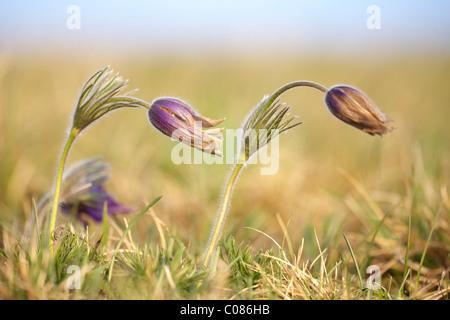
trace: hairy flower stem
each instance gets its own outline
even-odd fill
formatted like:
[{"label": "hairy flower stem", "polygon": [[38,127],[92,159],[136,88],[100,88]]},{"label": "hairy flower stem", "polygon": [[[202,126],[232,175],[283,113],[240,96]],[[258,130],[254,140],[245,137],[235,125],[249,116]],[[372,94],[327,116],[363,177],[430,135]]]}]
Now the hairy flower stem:
[{"label": "hairy flower stem", "polygon": [[76,128],[72,128],[67,139],[62,152],[59,164],[55,183],[54,188],[52,209],[50,214],[49,233],[49,247],[52,248],[54,240],[54,229],[55,231],[57,213],[59,206],[59,200],[60,196],[63,173],[66,161],[70,148],[78,134],[79,134],[80,130]]},{"label": "hairy flower stem", "polygon": [[219,241],[224,224],[228,210],[228,207],[230,203],[233,188],[239,173],[243,167],[244,163],[237,163],[234,168],[229,179],[225,192],[221,208],[219,212],[211,235],[205,254],[202,266],[202,269],[207,268],[211,261],[211,259]]},{"label": "hairy flower stem", "polygon": [[125,102],[133,105],[136,106],[142,107],[148,110],[149,109],[151,108],[151,105],[147,102],[143,100],[133,97],[123,96],[119,96],[121,97],[114,97],[109,100],[109,102],[120,102],[124,103]]},{"label": "hairy flower stem", "polygon": [[[239,161],[235,166],[229,179],[225,192],[221,208],[217,216],[210,238],[203,260],[202,269],[210,267],[211,260],[220,238],[225,221],[232,194],[232,190],[238,175],[246,162],[248,161],[249,155],[245,153],[240,156],[243,161]],[[288,90],[297,87],[309,87],[314,88],[324,93],[328,92],[327,88],[317,83],[309,81],[294,81],[283,86],[273,93],[267,100],[263,109],[258,111],[262,114],[274,103],[279,96]]]},{"label": "hairy flower stem", "polygon": [[266,104],[268,106],[272,105],[274,102],[280,95],[289,90],[296,87],[309,87],[314,88],[324,93],[327,93],[328,89],[324,86],[318,83],[310,81],[295,81],[285,85],[280,88],[270,96],[270,97]]},{"label": "hairy flower stem", "polygon": [[108,71],[108,66],[96,72],[85,84],[80,94],[72,120],[72,125],[61,155],[54,187],[53,200],[49,223],[49,247],[52,248],[54,241],[54,234],[61,193],[64,167],[68,156],[69,151],[75,139],[81,131],[106,114],[115,110],[126,107],[143,107],[150,110],[151,105],[140,99],[130,96],[135,90],[125,94],[120,94],[126,86],[127,81],[122,79],[118,74],[112,77],[112,71]]}]

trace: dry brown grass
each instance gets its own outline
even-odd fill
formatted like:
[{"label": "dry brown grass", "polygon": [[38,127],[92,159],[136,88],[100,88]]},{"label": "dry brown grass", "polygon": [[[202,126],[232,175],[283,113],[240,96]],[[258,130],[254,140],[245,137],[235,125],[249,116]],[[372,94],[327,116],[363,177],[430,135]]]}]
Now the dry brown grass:
[{"label": "dry brown grass", "polygon": [[[324,107],[322,95],[314,91],[300,90],[287,93],[283,99],[304,124],[280,138],[280,170],[276,176],[260,176],[258,166],[250,166],[243,171],[236,187],[225,232],[234,234],[238,242],[249,242],[255,251],[274,247],[289,235],[290,247],[283,246],[287,256],[274,255],[271,259],[283,275],[280,279],[256,264],[248,267],[262,275],[253,292],[263,290],[262,297],[267,297],[266,289],[271,288],[283,299],[328,298],[355,298],[354,292],[341,283],[355,280],[344,277],[356,273],[342,235],[346,233],[361,265],[375,264],[380,266],[385,288],[398,288],[402,283],[408,237],[408,218],[412,219],[408,266],[411,270],[404,284],[405,294],[384,292],[383,297],[404,297],[430,299],[448,298],[449,270],[449,231],[450,132],[446,121],[450,118],[448,80],[450,59],[437,56],[345,59],[328,56],[314,57],[288,56],[276,61],[272,57],[212,58],[111,57],[108,62],[100,57],[30,57],[2,55],[0,59],[0,218],[21,225],[31,216],[31,198],[37,199],[50,189],[55,173],[55,166],[76,98],[82,84],[92,72],[108,64],[130,81],[128,86],[141,89],[135,96],[149,101],[165,95],[180,97],[210,118],[227,117],[224,127],[236,128],[247,113],[261,98],[289,81],[305,79],[316,81],[328,86],[343,83],[356,86],[368,94],[384,112],[394,119],[397,130],[383,138],[374,138],[344,125],[332,117]],[[169,158],[173,143],[150,127],[144,110],[121,110],[96,123],[76,142],[68,162],[101,155],[113,168],[113,178],[106,187],[122,202],[134,206],[137,211],[158,195],[165,196],[153,210],[169,231],[182,240],[195,256],[200,255],[219,202],[229,167],[225,165],[174,165]],[[30,298],[51,298],[51,288],[37,276],[38,286],[32,287],[24,274],[12,280],[12,266],[7,264],[2,270],[2,278],[23,288]],[[134,241],[141,244],[162,241],[154,220],[148,217],[137,225]],[[1,246],[11,253],[15,250],[11,236],[3,229]],[[0,297],[13,298],[4,286],[0,286]],[[439,216],[429,243],[428,238],[438,212]],[[92,233],[98,236],[100,228],[92,225]],[[231,290],[227,297],[242,296]],[[268,237],[244,227],[256,228]],[[283,230],[279,221],[289,221]],[[420,266],[419,287],[415,287]],[[419,263],[426,247],[426,258]]]}]

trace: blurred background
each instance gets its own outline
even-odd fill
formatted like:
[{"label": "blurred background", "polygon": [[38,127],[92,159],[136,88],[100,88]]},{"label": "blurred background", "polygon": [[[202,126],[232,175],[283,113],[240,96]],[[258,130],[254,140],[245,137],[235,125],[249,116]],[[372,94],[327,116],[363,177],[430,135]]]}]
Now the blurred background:
[{"label": "blurred background", "polygon": [[[296,80],[311,80],[329,87],[336,84],[352,85],[367,93],[383,112],[395,120],[396,131],[386,137],[372,137],[340,122],[328,112],[323,102],[323,94],[307,88],[293,90],[283,95],[282,100],[293,107],[290,112],[306,122],[280,138],[280,169],[276,175],[262,176],[258,165],[251,165],[242,172],[235,190],[225,233],[234,232],[239,239],[251,239],[256,246],[264,244],[265,238],[244,227],[257,228],[280,240],[283,235],[276,214],[286,223],[292,240],[297,243],[316,229],[324,245],[340,231],[365,231],[359,201],[365,194],[383,210],[406,216],[411,180],[423,187],[426,204],[434,210],[448,197],[450,158],[449,100],[450,68],[450,3],[446,1],[236,1],[72,1],[11,1],[2,3],[0,14],[0,214],[3,219],[27,220],[31,212],[31,200],[41,198],[52,186],[60,151],[82,85],[95,71],[108,65],[129,80],[129,89],[139,88],[135,96],[150,102],[160,96],[173,96],[183,99],[205,116],[215,119],[225,117],[224,128],[237,128],[251,108],[285,83]],[[111,165],[112,178],[105,187],[121,202],[138,210],[158,195],[164,196],[154,209],[159,218],[185,241],[203,245],[220,202],[231,165],[175,165],[171,160],[171,151],[176,144],[149,125],[145,109],[116,111],[88,128],[76,142],[69,157],[68,165],[82,159],[100,156]],[[149,218],[137,226],[143,238],[157,234]]]}]

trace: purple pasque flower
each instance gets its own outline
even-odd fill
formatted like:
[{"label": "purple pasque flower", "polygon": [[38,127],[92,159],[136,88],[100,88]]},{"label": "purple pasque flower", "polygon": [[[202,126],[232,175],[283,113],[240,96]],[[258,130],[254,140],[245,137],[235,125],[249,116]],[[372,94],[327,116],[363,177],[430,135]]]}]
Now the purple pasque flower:
[{"label": "purple pasque flower", "polygon": [[105,189],[104,184],[110,177],[107,171],[109,165],[97,158],[80,161],[68,169],[63,179],[63,185],[61,195],[60,207],[62,212],[69,215],[74,215],[76,219],[87,225],[90,220],[100,223],[103,219],[104,204],[106,203],[107,207],[107,211],[110,216],[119,213],[130,213],[132,209],[117,202]]},{"label": "purple pasque flower", "polygon": [[386,124],[392,120],[380,111],[377,107],[364,93],[354,88],[347,86],[336,86],[327,91],[325,98],[325,101],[331,113],[339,119],[346,123],[359,129],[371,135],[375,135],[377,134],[381,136],[394,130],[394,128]]},{"label": "purple pasque flower", "polygon": [[184,102],[176,98],[165,97],[154,100],[148,112],[148,116],[149,120],[154,127],[164,134],[174,139],[198,149],[204,152],[219,156],[223,156],[219,148],[222,142],[221,128],[202,130],[204,128],[211,128],[221,123],[225,119],[215,120],[203,116],[199,114],[192,108]]},{"label": "purple pasque flower", "polygon": [[127,213],[131,212],[131,209],[119,203],[107,192],[102,184],[90,187],[88,196],[77,202],[65,202],[61,203],[61,211],[69,215],[74,214],[77,219],[87,225],[89,221],[89,218],[98,223],[103,221],[103,216],[104,204],[106,203],[108,215],[113,215],[119,213]]}]

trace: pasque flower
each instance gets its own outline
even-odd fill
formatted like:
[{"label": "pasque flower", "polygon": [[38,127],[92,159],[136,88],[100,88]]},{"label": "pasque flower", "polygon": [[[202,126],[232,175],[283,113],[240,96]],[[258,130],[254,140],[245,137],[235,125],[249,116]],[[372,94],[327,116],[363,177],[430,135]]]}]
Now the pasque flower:
[{"label": "pasque flower", "polygon": [[53,199],[52,208],[50,212],[49,233],[49,247],[52,247],[54,232],[56,225],[56,219],[60,203],[61,184],[65,165],[69,152],[75,140],[83,130],[106,114],[110,112],[121,108],[130,107],[134,108],[139,107],[150,108],[148,103],[130,95],[135,91],[123,93],[123,90],[126,86],[127,81],[123,79],[117,74],[113,76],[111,71],[107,67],[98,71],[91,76],[82,88],[75,110],[72,123],[68,132],[68,135],[61,154],[54,185]]},{"label": "pasque flower", "polygon": [[105,189],[103,184],[92,186],[86,190],[83,197],[73,202],[62,202],[60,206],[63,213],[70,215],[75,215],[75,218],[80,221],[86,226],[89,222],[89,218],[96,222],[102,222],[104,206],[106,204],[107,211],[108,215],[114,215],[118,213],[127,213],[131,212],[131,209],[117,202]]},{"label": "pasque flower", "polygon": [[386,124],[392,120],[382,113],[366,95],[357,89],[347,86],[335,86],[326,92],[325,101],[331,113],[339,119],[346,123],[363,131],[371,135],[379,135],[381,136],[392,131],[394,128]]},{"label": "pasque flower", "polygon": [[[336,86],[330,89],[318,83],[310,81],[295,81],[284,85],[271,95],[264,98],[250,113],[241,126],[243,130],[242,145],[239,156],[240,163],[235,164],[226,187],[220,210],[216,216],[216,220],[211,230],[211,235],[204,256],[203,267],[209,267],[221,235],[231,199],[233,187],[241,170],[250,157],[255,154],[274,137],[299,125],[302,122],[293,122],[296,116],[286,117],[290,108],[278,102],[278,98],[285,92],[291,89],[299,87],[308,87],[316,89],[325,94],[325,102],[331,113],[339,119],[371,135],[382,135],[394,130],[385,123],[392,121],[386,116],[361,92],[356,89],[346,86]],[[259,131],[264,131],[263,135]]]},{"label": "pasque flower", "polygon": [[[117,202],[112,195],[105,190],[105,183],[111,177],[108,172],[109,164],[100,160],[99,158],[93,158],[80,161],[68,168],[63,176],[60,198],[58,209],[65,214],[72,215],[78,220],[86,225],[91,220],[95,222],[101,222],[103,219],[103,213],[105,202],[108,215],[114,215],[118,213],[130,213],[132,209]],[[48,206],[51,205],[48,201],[52,194],[49,192],[41,198],[37,205],[38,219],[39,226],[45,221],[43,215],[47,213]]]},{"label": "pasque flower", "polygon": [[67,172],[63,179],[63,185],[61,193],[61,198],[60,207],[63,213],[70,215],[74,215],[76,219],[82,222],[86,225],[89,221],[89,218],[96,222],[101,222],[103,219],[103,212],[105,203],[109,215],[113,215],[119,213],[127,213],[132,212],[130,208],[119,203],[105,190],[104,184],[110,177],[107,171],[109,165],[97,158],[93,159],[84,160],[72,166]]},{"label": "pasque flower", "polygon": [[219,148],[222,142],[222,135],[221,137],[222,128],[218,128],[203,130],[201,129],[214,127],[224,121],[224,119],[214,120],[203,116],[199,114],[192,108],[184,102],[175,98],[165,97],[154,100],[148,111],[148,116],[149,120],[154,127],[164,134],[174,139],[198,149],[204,152],[219,156],[223,156]]},{"label": "pasque flower", "polygon": [[97,158],[80,161],[69,168],[63,178],[63,185],[61,191],[61,196],[60,207],[63,213],[70,215],[74,215],[76,219],[82,222],[86,225],[89,221],[89,218],[96,222],[101,222],[103,219],[103,211],[105,203],[108,215],[113,215],[119,213],[130,213],[131,209],[117,202],[105,189],[104,183],[110,178],[108,171],[109,165]]}]

